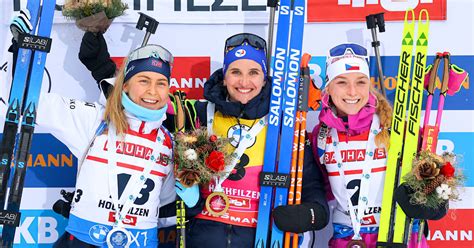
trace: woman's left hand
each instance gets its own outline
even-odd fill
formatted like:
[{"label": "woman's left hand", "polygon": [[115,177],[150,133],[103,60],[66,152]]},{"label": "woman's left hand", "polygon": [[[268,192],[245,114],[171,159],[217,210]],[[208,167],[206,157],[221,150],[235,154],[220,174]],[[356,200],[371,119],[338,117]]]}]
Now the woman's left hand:
[{"label": "woman's left hand", "polygon": [[394,193],[394,198],[408,217],[417,219],[434,220],[438,220],[442,218],[446,215],[448,209],[449,203],[447,200],[446,204],[441,206],[437,209],[429,208],[422,205],[410,204],[410,195],[414,192],[411,188],[404,183],[398,187],[396,189]]}]

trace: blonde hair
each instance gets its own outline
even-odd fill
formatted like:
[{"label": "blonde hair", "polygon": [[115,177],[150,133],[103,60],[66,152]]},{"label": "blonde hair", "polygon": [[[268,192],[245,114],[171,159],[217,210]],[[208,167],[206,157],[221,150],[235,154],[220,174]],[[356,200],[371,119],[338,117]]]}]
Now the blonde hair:
[{"label": "blonde hair", "polygon": [[127,65],[128,58],[125,58],[116,78],[112,92],[110,92],[107,101],[104,114],[104,120],[109,124],[113,124],[116,129],[118,135],[127,133],[128,125],[127,118],[125,114],[124,109],[122,105],[122,97],[123,85],[127,82],[124,82],[124,74],[126,63]]},{"label": "blonde hair", "polygon": [[382,131],[375,136],[375,142],[378,147],[385,147],[387,152],[390,145],[390,135],[389,130],[391,126],[392,116],[392,107],[387,98],[375,89],[371,83],[370,92],[372,94],[374,94],[377,100],[376,113],[379,117]]}]

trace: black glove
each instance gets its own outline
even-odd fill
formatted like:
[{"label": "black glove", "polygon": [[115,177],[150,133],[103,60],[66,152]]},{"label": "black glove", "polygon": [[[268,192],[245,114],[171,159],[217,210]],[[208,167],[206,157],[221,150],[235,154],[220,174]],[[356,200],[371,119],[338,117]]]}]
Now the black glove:
[{"label": "black glove", "polygon": [[314,203],[304,203],[299,205],[295,205],[279,206],[273,210],[273,216],[275,224],[280,230],[288,232],[298,233],[302,233],[311,230],[319,230],[325,227],[327,223],[326,217],[324,217],[324,221],[321,217],[326,215],[323,208],[320,204]]},{"label": "black glove", "polygon": [[410,203],[410,195],[414,193],[412,189],[404,183],[398,187],[397,187],[394,193],[394,198],[408,217],[417,219],[434,220],[438,220],[445,216],[447,212],[449,203],[447,200],[446,204],[441,206],[437,209],[429,208],[422,205],[416,205]]},{"label": "black glove", "polygon": [[71,203],[63,200],[59,200],[55,202],[53,206],[53,211],[61,215],[66,218],[69,218],[69,215],[71,207]]},{"label": "black glove", "polygon": [[116,67],[115,63],[112,60],[108,51],[107,45],[102,33],[98,33],[86,32],[83,37],[80,48],[79,55],[78,55],[80,60],[92,74],[93,78],[99,83],[102,79],[113,77],[115,73]]},{"label": "black glove", "polygon": [[71,208],[71,204],[74,196],[74,191],[72,192],[66,192],[65,190],[61,190],[61,194],[64,199],[64,200],[61,199],[55,202],[55,203],[53,206],[53,211],[61,215],[66,218],[69,218],[69,213]]}]

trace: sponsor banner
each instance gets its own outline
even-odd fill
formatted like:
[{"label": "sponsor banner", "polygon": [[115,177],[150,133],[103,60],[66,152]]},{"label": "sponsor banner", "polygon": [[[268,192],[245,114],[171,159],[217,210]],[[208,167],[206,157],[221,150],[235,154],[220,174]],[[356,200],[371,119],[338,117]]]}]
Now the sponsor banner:
[{"label": "sponsor banner", "polygon": [[[193,99],[203,99],[203,90],[204,84],[207,80],[210,74],[210,57],[175,57],[170,82],[170,87],[171,92],[178,90],[186,92],[188,98]],[[113,57],[114,62],[120,67],[122,64],[124,57]]]},{"label": "sponsor banner", "polygon": [[[462,84],[460,91],[453,96],[447,96],[444,107],[445,110],[474,110],[474,89],[470,85],[468,80]],[[387,91],[387,96],[392,103],[395,96],[395,90],[398,71],[399,60],[399,56],[382,56],[382,61],[384,76],[384,84]],[[324,85],[325,71],[325,56],[321,57],[313,57],[310,62],[311,74],[315,81],[317,86]],[[462,68],[472,75],[474,72],[474,56],[451,56],[451,63],[455,64]],[[377,88],[381,87],[379,83],[375,57],[372,56],[370,60],[370,68],[371,80]],[[437,109],[438,103],[438,97],[439,91],[436,90],[432,108],[433,110]],[[442,71],[440,66],[437,79],[437,87],[440,88],[440,79],[442,76]],[[428,56],[427,63],[430,64],[434,61],[434,56]],[[425,92],[423,103],[425,103],[427,94]],[[423,104],[423,110],[425,107]]]},{"label": "sponsor banner", "polygon": [[67,223],[67,219],[55,213],[51,210],[21,210],[21,218],[20,225],[16,230],[14,241],[14,246],[21,248],[45,248],[52,247],[52,244],[64,233]]},{"label": "sponsor banner", "polygon": [[430,231],[428,239],[428,244],[433,248],[449,247],[464,248],[473,248],[473,236],[474,226],[472,225],[472,221],[462,221],[465,220],[474,220],[474,210],[460,209],[451,209],[446,216],[442,219],[438,221],[429,221],[429,225]]},{"label": "sponsor banner", "polygon": [[[187,23],[214,24],[233,23],[246,24],[259,23],[264,24],[268,23],[269,13],[266,0],[175,0],[171,1],[167,0],[121,0],[129,5],[124,16],[115,18],[114,22],[119,23],[136,23],[141,12],[156,18],[162,23]],[[446,20],[447,4],[447,0],[328,0],[324,1],[316,0],[309,0],[307,3],[307,18],[308,22],[332,22],[365,21],[365,16],[375,13],[385,12],[385,20],[391,21],[395,20],[399,21],[404,19],[404,11],[408,9],[414,9],[417,14],[422,9],[426,9],[429,11],[431,20]],[[13,0],[12,10],[17,11],[26,7],[26,0]],[[55,16],[55,22],[60,23],[71,22],[62,15],[60,11],[56,11]],[[61,6],[66,2],[61,0],[57,2]]]},{"label": "sponsor banner", "polygon": [[[77,158],[69,151],[65,145],[51,135],[49,134],[37,134],[35,133],[30,150],[31,154],[27,163],[28,168],[25,179],[24,187],[74,187],[77,167]],[[10,175],[10,182],[14,174],[13,170]],[[0,133],[0,138],[3,136]]]},{"label": "sponsor banner", "polygon": [[365,17],[370,14],[383,12],[385,13],[384,17],[386,21],[400,20],[404,20],[405,10],[410,9],[414,9],[417,17],[420,9],[427,9],[431,20],[446,20],[447,0],[328,0],[324,1],[318,0],[308,0],[308,15],[307,22],[336,22],[359,21],[365,21]]},{"label": "sponsor banner", "polygon": [[[230,23],[268,23],[269,12],[266,6],[267,0],[214,0],[212,1],[206,0],[121,0],[128,5],[128,9],[123,16],[114,19],[114,23],[136,23],[139,17],[139,12],[145,13],[149,16],[156,18],[160,23],[190,23],[194,24],[199,23],[203,24]],[[13,10],[18,11],[22,8],[26,8],[26,4],[27,0],[13,0]],[[71,22],[62,15],[60,11],[56,11],[54,21],[58,23]],[[66,0],[58,0],[58,5],[62,6]]]}]

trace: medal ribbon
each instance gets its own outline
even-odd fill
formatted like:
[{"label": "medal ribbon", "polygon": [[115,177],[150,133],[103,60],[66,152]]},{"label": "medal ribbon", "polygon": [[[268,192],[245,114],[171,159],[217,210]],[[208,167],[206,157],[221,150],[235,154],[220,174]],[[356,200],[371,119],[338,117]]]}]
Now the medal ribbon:
[{"label": "medal ribbon", "polygon": [[[123,221],[126,215],[139,195],[142,188],[151,172],[156,160],[159,155],[158,150],[162,145],[165,137],[159,137],[160,132],[158,132],[157,142],[154,143],[157,145],[148,161],[145,164],[143,171],[132,176],[124,189],[120,200],[118,196],[118,187],[116,167],[117,167],[116,139],[116,130],[114,126],[110,124],[108,132],[108,156],[109,154],[108,164],[109,174],[108,172],[109,184],[109,191],[116,211],[114,227],[124,227]],[[120,211],[119,207],[119,202],[123,201],[122,208]]]},{"label": "medal ribbon", "polygon": [[338,146],[339,142],[337,130],[333,127],[330,132],[333,140],[334,151],[334,155],[339,173],[342,179],[347,196],[347,202],[352,225],[354,232],[353,240],[362,240],[360,233],[362,218],[367,207],[368,201],[368,197],[371,173],[375,146],[374,140],[375,136],[380,130],[380,122],[378,116],[374,115],[372,122],[365,152],[364,167],[361,177],[359,196],[357,207],[357,214],[356,211],[356,207],[352,204],[351,197],[347,189],[347,183],[346,178],[344,175],[344,164]]},{"label": "medal ribbon", "polygon": [[[225,166],[223,175],[219,177],[214,177],[215,185],[214,192],[223,192],[222,184],[228,177],[239,161],[244,152],[250,145],[253,139],[262,131],[266,124],[266,118],[262,117],[253,125],[249,131],[243,130],[241,127],[240,131],[242,137],[232,155],[232,159],[230,163]],[[209,135],[213,134],[213,127],[215,108],[215,104],[208,101],[207,108],[207,130]]]}]

